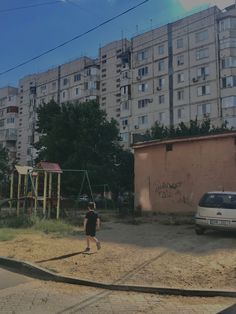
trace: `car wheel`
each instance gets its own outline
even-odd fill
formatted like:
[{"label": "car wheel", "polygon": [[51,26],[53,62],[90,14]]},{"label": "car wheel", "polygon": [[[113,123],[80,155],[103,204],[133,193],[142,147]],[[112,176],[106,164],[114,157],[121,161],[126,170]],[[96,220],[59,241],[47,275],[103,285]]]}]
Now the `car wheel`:
[{"label": "car wheel", "polygon": [[204,233],[205,229],[202,227],[197,225],[196,227],[195,225],[195,231],[197,235],[202,235]]}]

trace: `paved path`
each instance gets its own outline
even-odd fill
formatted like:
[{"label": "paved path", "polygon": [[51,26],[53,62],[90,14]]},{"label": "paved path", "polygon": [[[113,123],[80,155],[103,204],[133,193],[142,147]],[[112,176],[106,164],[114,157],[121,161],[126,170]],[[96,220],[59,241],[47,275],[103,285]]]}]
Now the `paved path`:
[{"label": "paved path", "polygon": [[229,307],[234,304],[236,300],[229,298],[195,298],[162,296],[149,294],[105,291],[106,290],[85,287],[33,280],[26,277],[5,271],[0,268],[0,313],[3,314],[70,314],[74,313],[103,314],[139,314],[143,313],[154,314],[159,313],[172,314],[181,313],[185,314],[198,313],[215,314]]}]

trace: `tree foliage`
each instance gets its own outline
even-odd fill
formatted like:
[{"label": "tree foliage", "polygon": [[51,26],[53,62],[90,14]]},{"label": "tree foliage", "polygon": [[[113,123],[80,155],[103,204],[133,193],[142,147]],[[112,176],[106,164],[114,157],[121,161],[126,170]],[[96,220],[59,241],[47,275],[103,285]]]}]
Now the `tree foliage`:
[{"label": "tree foliage", "polygon": [[211,124],[211,120],[210,119],[206,119],[201,122],[200,122],[196,119],[194,120],[190,120],[190,124],[186,124],[182,122],[176,127],[173,127],[173,126],[169,128],[160,124],[156,122],[149,132],[146,132],[150,139],[165,139],[182,137],[199,136],[204,135],[215,134],[230,131],[227,126],[227,122],[223,123],[220,127],[215,127],[215,126]]},{"label": "tree foliage", "polygon": [[0,148],[0,182],[2,182],[5,177],[9,172],[9,166],[8,161],[9,161],[8,157],[8,153],[6,149],[4,148]]},{"label": "tree foliage", "polygon": [[78,104],[68,104],[60,106],[53,101],[40,107],[37,112],[38,116],[37,131],[40,135],[38,143],[36,143],[36,147],[39,151],[39,160],[54,162],[59,163],[62,168],[67,169],[79,169],[88,170],[90,178],[93,184],[97,185],[102,184],[109,184],[113,191],[116,192],[121,189],[127,190],[132,190],[133,174],[133,155],[128,151],[124,151],[120,145],[119,131],[117,126],[117,122],[113,119],[109,122],[104,111],[100,109],[98,104],[94,102],[89,102]]}]

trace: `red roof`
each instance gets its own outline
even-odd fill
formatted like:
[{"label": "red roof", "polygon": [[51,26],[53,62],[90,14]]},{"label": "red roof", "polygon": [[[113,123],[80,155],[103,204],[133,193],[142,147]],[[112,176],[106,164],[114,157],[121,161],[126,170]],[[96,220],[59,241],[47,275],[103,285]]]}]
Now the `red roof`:
[{"label": "red roof", "polygon": [[57,173],[62,173],[62,171],[59,165],[60,164],[55,163],[45,162],[41,162],[37,165],[37,169],[38,168],[42,169],[48,172]]}]

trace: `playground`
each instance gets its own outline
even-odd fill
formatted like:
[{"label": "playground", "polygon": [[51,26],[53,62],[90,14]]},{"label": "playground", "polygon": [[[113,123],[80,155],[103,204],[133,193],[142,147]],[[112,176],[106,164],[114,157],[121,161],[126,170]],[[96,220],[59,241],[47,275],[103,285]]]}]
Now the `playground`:
[{"label": "playground", "polygon": [[41,218],[54,218],[59,219],[61,215],[65,215],[67,210],[77,210],[86,208],[89,201],[96,201],[96,204],[106,209],[109,208],[115,209],[115,206],[109,185],[106,183],[92,186],[90,180],[87,170],[71,169],[61,169],[58,163],[45,162],[41,162],[34,167],[15,165],[13,170],[8,180],[3,183],[0,189],[0,209],[9,209],[9,212],[14,214],[18,217],[23,214],[37,216]]}]

